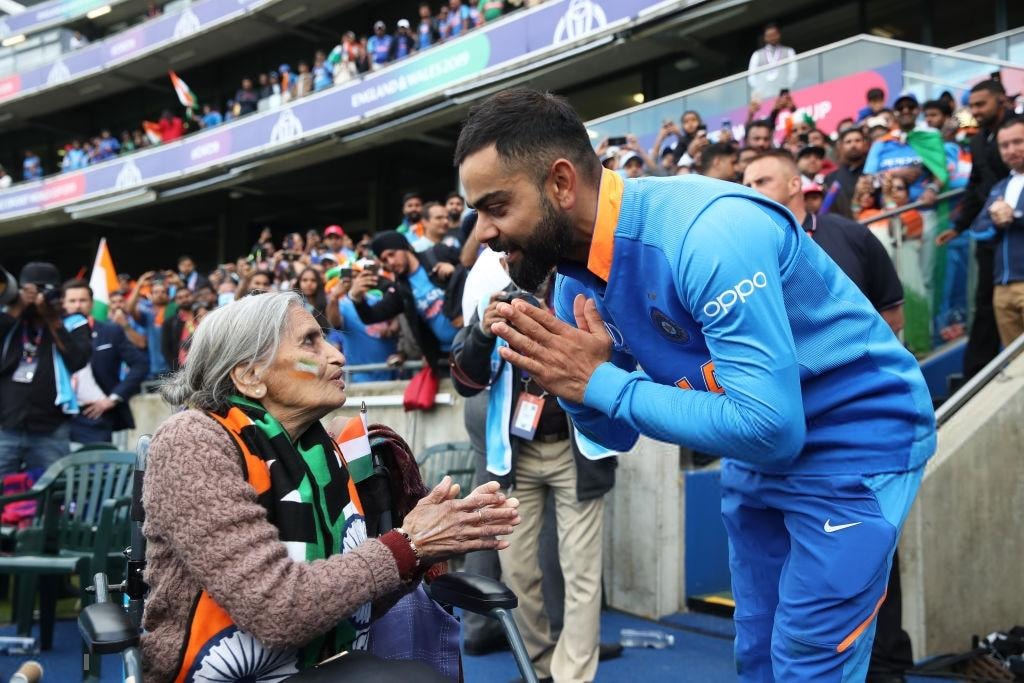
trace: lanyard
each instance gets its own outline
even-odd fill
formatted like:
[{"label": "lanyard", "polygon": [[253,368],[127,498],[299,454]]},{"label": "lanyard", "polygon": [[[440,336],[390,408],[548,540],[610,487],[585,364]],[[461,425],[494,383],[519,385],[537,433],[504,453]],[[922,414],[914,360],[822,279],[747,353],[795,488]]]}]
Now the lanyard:
[{"label": "lanyard", "polygon": [[[530,393],[528,390],[531,382],[533,381],[528,372],[522,369],[521,374],[521,381],[523,386],[522,391],[526,393]],[[539,398],[543,398],[547,396],[549,392],[538,385],[542,392]]]}]

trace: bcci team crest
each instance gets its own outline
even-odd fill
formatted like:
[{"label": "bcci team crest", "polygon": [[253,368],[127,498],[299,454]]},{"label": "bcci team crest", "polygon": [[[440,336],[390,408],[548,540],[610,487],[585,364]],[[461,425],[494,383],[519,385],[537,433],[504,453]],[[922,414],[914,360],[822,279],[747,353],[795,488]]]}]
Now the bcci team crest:
[{"label": "bcci team crest", "polygon": [[690,335],[682,326],[668,318],[662,311],[653,307],[649,310],[652,323],[661,335],[670,341],[682,344],[690,341]]},{"label": "bcci team crest", "polygon": [[564,16],[560,19],[556,27],[553,39],[555,44],[574,40],[607,25],[606,14],[600,5],[592,0],[571,0]]}]

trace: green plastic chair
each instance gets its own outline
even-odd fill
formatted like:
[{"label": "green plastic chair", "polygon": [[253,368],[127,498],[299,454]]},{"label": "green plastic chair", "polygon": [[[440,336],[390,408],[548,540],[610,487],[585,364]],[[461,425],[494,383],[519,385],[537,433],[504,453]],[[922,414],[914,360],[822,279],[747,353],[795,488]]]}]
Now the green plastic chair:
[{"label": "green plastic chair", "polygon": [[[129,512],[135,454],[111,450],[94,450],[65,456],[49,467],[29,491],[11,496],[0,496],[0,507],[16,501],[33,499],[37,501],[37,516],[30,528],[18,529],[14,554],[0,556],[0,574],[16,575],[19,584],[12,603],[12,619],[17,622],[17,635],[28,636],[31,632],[33,608],[37,591],[40,598],[40,645],[43,650],[51,649],[58,591],[63,576],[78,575],[81,586],[89,586],[94,572],[108,572],[112,578],[123,576],[123,551],[130,541]],[[88,603],[87,595],[82,592],[82,604]]]},{"label": "green plastic chair", "polygon": [[468,494],[471,490],[475,469],[475,455],[469,442],[448,442],[435,445],[426,449],[416,458],[424,484],[430,489],[437,485],[446,475],[450,475],[455,483],[459,484],[461,489],[460,497]]}]

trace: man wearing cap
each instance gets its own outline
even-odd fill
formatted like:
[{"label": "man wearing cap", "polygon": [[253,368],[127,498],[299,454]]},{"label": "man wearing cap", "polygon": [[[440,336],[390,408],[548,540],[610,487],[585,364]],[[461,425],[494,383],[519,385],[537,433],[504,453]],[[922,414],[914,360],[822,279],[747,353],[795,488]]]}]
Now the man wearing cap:
[{"label": "man wearing cap", "polygon": [[32,262],[25,265],[19,276],[20,294],[0,315],[0,477],[18,471],[23,462],[28,469],[45,468],[70,451],[70,418],[80,411],[70,377],[89,362],[92,352],[91,332],[86,318],[80,314],[62,316],[59,272],[52,263]]},{"label": "man wearing cap", "polygon": [[938,168],[930,166],[932,160],[922,155],[922,148],[915,143],[911,133],[927,133],[929,130],[915,131],[920,110],[916,97],[910,93],[899,96],[894,104],[899,131],[889,133],[872,144],[865,162],[864,174],[889,173],[901,176],[908,182],[911,201],[923,201],[927,205],[933,205],[946,177],[944,151],[941,144],[941,138],[936,135],[939,149]]},{"label": "man wearing cap", "polygon": [[373,70],[379,69],[388,63],[392,49],[393,37],[386,33],[386,26],[384,22],[377,20],[374,25],[374,34],[368,39],[367,48]]},{"label": "man wearing cap", "polygon": [[[908,342],[916,350],[927,350],[931,345],[930,331],[934,285],[935,237],[940,219],[933,207],[939,194],[947,183],[949,176],[944,145],[940,133],[925,126],[917,129],[917,120],[920,110],[916,97],[910,93],[897,97],[894,106],[899,130],[881,137],[872,144],[863,168],[866,176],[888,175],[901,178],[907,185],[910,202],[922,202],[924,206],[920,212],[923,223],[923,230],[919,260],[922,275],[920,284],[914,287],[923,304],[923,313],[927,321],[922,330],[912,326],[908,330]],[[940,206],[945,217],[946,207]]]},{"label": "man wearing cap", "polygon": [[410,22],[406,19],[400,19],[397,23],[397,29],[392,41],[390,49],[389,60],[393,61],[405,58],[411,54],[417,49],[416,38],[412,33],[410,29]]},{"label": "man wearing cap", "polygon": [[808,145],[800,149],[796,156],[796,164],[802,176],[810,183],[814,183],[821,186],[825,183],[825,177],[822,172],[823,162],[827,153],[824,148],[812,145]]},{"label": "man wearing cap", "polygon": [[[364,271],[356,276],[348,293],[361,320],[367,325],[388,321],[399,315],[404,315],[427,362],[437,370],[445,369],[447,356],[458,329],[461,325],[461,292],[453,291],[454,277],[459,266],[459,252],[441,243],[419,254],[413,251],[408,239],[397,231],[387,231],[374,236],[372,244],[373,251],[395,278],[393,283],[380,279],[375,272]],[[366,299],[367,292],[378,288],[384,292],[381,300],[371,306]]]},{"label": "man wearing cap", "polygon": [[346,234],[340,225],[330,225],[325,228],[323,235],[323,242],[325,249],[325,253],[333,256],[336,263],[355,260],[355,252],[350,248],[345,246]]},{"label": "man wearing cap", "polygon": [[628,151],[622,155],[620,162],[621,166],[621,172],[624,177],[632,179],[640,178],[646,176],[644,159],[637,153],[632,151]]}]

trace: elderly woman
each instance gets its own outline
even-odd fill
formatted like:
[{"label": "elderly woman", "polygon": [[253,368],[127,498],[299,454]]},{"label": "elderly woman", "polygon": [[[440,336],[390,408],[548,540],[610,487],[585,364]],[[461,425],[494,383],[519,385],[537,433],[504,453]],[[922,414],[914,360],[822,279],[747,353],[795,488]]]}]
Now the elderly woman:
[{"label": "elderly woman", "polygon": [[519,521],[516,500],[502,497],[495,482],[480,487],[462,500],[447,477],[404,517],[403,527],[368,540],[358,491],[335,445],[319,420],[345,402],[342,354],[326,343],[316,322],[295,292],[249,296],[210,312],[195,333],[186,364],[162,389],[165,400],[188,408],[165,421],[153,438],[144,486],[149,594],[144,616],[143,657],[148,681],[277,680],[364,642],[373,604],[386,607],[414,587],[430,565],[476,549],[503,549],[509,544],[496,538],[510,533]]}]

